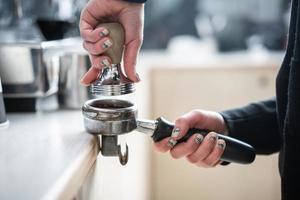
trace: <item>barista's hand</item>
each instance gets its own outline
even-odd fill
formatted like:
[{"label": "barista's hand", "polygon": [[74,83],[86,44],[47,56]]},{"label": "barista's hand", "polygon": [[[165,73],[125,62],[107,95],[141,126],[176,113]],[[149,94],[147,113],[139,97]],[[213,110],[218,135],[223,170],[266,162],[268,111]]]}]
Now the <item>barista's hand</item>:
[{"label": "barista's hand", "polygon": [[[226,145],[224,140],[217,138],[217,134],[214,132],[223,133],[227,133],[227,129],[223,117],[219,113],[215,112],[206,111],[200,110],[194,110],[182,116],[175,121],[175,127],[171,137],[163,139],[163,140],[154,144],[155,148],[160,152],[166,152],[170,150],[171,156],[176,159],[186,157],[189,162],[202,167],[213,167],[220,163],[220,158],[224,151]],[[206,129],[210,130],[215,131],[210,133],[204,138],[199,134],[195,134],[192,136],[185,142],[175,145],[176,141],[185,135],[190,128]]]},{"label": "barista's hand", "polygon": [[125,30],[125,40],[124,63],[125,72],[128,78],[135,82],[140,80],[138,75],[135,69],[137,57],[142,43],[143,31],[143,25],[144,5],[139,3],[132,3],[121,0],[90,0],[81,13],[80,28],[81,35],[84,41],[83,44],[84,48],[89,52],[92,66],[82,79],[81,81],[84,85],[88,85],[96,79],[103,67],[109,65],[111,61],[109,57],[102,55],[112,44],[109,37],[109,30],[107,30],[102,27],[97,27],[98,24],[105,22],[118,22],[122,24]]}]

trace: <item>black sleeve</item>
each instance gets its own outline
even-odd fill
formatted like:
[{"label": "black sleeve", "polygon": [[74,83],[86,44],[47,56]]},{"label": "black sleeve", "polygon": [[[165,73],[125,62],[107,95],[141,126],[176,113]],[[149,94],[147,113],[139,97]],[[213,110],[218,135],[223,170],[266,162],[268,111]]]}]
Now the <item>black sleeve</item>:
[{"label": "black sleeve", "polygon": [[229,130],[229,136],[239,139],[252,145],[256,150],[258,154],[270,154],[279,151],[280,147],[281,139],[279,132],[276,111],[276,103],[275,98],[271,100],[265,101],[251,104],[247,106],[241,108],[229,110],[220,113],[224,118],[226,123]]},{"label": "black sleeve", "polygon": [[124,0],[126,1],[136,3],[144,3],[148,0]]}]

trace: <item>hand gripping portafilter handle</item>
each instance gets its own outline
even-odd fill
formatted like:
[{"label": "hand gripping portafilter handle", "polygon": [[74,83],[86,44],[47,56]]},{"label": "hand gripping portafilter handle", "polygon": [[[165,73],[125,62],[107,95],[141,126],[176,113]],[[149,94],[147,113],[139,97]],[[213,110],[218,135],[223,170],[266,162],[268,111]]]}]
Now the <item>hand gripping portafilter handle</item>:
[{"label": "hand gripping portafilter handle", "polygon": [[109,37],[112,43],[112,46],[107,50],[105,54],[112,59],[112,64],[120,64],[122,59],[124,47],[125,39],[125,32],[123,27],[120,23],[114,22],[112,23],[103,23],[98,25],[98,27],[102,27],[107,29],[109,32]]},{"label": "hand gripping portafilter handle", "polygon": [[[222,139],[226,142],[226,146],[223,154],[221,158],[222,161],[238,163],[243,164],[248,164],[253,162],[255,158],[256,155],[255,150],[252,146],[239,140],[220,134],[219,133],[217,138]],[[158,118],[157,121],[157,127],[152,137],[155,142],[157,142],[167,137],[170,137],[173,129],[175,125],[162,118]],[[184,137],[180,139],[177,143],[185,142],[186,141],[194,134],[198,133],[204,135],[202,136],[206,136],[209,132],[208,130],[204,130],[198,129],[193,128],[188,131]]]}]

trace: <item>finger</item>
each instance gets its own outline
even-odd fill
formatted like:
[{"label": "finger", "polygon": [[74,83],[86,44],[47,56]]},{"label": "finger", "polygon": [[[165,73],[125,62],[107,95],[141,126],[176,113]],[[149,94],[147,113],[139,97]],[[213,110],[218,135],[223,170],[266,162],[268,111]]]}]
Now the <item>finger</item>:
[{"label": "finger", "polygon": [[200,113],[198,111],[194,110],[185,114],[179,118],[175,121],[175,126],[174,131],[177,129],[175,128],[179,129],[179,134],[175,132],[175,133],[172,133],[172,138],[179,139],[183,137],[190,128],[194,128],[199,126],[196,126],[200,123],[201,124],[203,123],[204,119]]},{"label": "finger", "polygon": [[178,144],[173,148],[170,151],[171,156],[175,159],[177,159],[193,153],[195,152],[203,140],[203,136],[200,134],[195,134],[192,136],[185,142]]},{"label": "finger", "polygon": [[154,143],[154,147],[156,151],[164,153],[170,150],[175,144],[174,145],[169,143],[169,139],[171,138],[167,137],[169,138],[164,138],[164,139],[158,142],[156,142]]},{"label": "finger", "polygon": [[79,23],[80,31],[80,33],[83,39],[90,42],[96,42],[102,38],[100,37],[106,36],[109,34],[109,30],[105,30],[105,28],[101,27],[96,28],[96,27],[99,23],[103,17],[107,15],[107,12],[104,12],[103,7],[104,6],[98,6],[97,2],[93,1],[89,1],[84,9],[82,10]]},{"label": "finger", "polygon": [[140,39],[136,39],[127,44],[126,43],[124,54],[124,69],[126,74],[129,79],[135,82],[139,82],[140,80],[140,79],[136,72],[136,65],[137,61],[138,53],[140,49],[142,42]]},{"label": "finger", "polygon": [[213,150],[216,144],[218,138],[216,133],[212,132],[210,132],[204,139],[202,143],[194,153],[187,156],[188,161],[192,163],[196,163],[201,161],[205,159]]},{"label": "finger", "polygon": [[98,76],[100,72],[100,69],[99,69],[95,67],[91,67],[86,74],[82,77],[81,81],[80,81],[83,85],[88,86],[97,79]]},{"label": "finger", "polygon": [[84,49],[85,49],[92,55],[98,55],[103,53],[113,45],[112,40],[107,37],[105,37],[98,41],[99,42],[93,43],[84,41],[83,44]]},{"label": "finger", "polygon": [[86,41],[89,42],[94,43],[98,41],[104,37],[109,35],[109,30],[103,27],[99,27],[95,29],[85,29],[81,31],[81,36],[85,42]]},{"label": "finger", "polygon": [[[79,23],[80,31],[81,36],[86,40],[90,42],[95,42],[100,39],[100,35],[95,35],[98,33],[93,31],[98,23],[99,23],[97,18],[93,15],[91,9],[93,6],[91,2],[89,2],[86,7],[86,8],[82,10]],[[99,37],[98,39],[96,38]]]},{"label": "finger", "polygon": [[214,167],[220,164],[221,162],[222,164],[222,160],[219,160],[218,162],[213,165],[213,167]]},{"label": "finger", "polygon": [[202,162],[209,166],[213,167],[214,166],[219,162],[222,155],[224,151],[226,145],[224,140],[220,139],[219,139],[216,144],[213,150]]},{"label": "finger", "polygon": [[107,56],[96,56],[90,55],[90,57],[89,55],[92,66],[100,70],[100,72],[103,68],[111,65],[111,59]]}]

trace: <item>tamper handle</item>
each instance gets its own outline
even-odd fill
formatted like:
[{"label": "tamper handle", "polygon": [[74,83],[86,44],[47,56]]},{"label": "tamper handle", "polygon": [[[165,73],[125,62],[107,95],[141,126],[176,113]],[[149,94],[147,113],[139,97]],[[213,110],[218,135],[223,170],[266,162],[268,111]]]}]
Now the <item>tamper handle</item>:
[{"label": "tamper handle", "polygon": [[112,62],[112,64],[117,64],[121,63],[124,48],[125,36],[125,32],[123,26],[119,23],[116,22],[112,23],[103,23],[98,25],[98,27],[102,27],[107,29],[109,32],[109,38],[111,39],[112,45],[106,52],[105,54],[111,58]]}]

